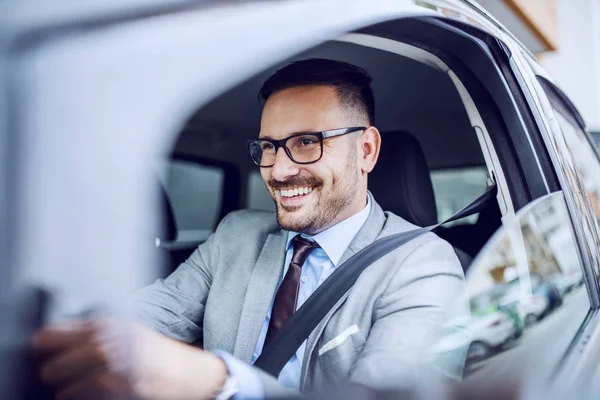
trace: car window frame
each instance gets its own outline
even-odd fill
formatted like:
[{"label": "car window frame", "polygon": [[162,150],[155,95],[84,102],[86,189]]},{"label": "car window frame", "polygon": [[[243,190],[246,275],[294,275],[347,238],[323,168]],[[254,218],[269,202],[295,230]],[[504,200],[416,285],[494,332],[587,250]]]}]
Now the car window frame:
[{"label": "car window frame", "polygon": [[[570,168],[576,168],[573,161],[568,158],[559,159],[560,154],[569,154],[562,141],[564,139],[562,130],[555,115],[555,105],[564,112],[570,109],[578,114],[577,110],[563,103],[568,97],[550,81],[544,71],[533,60],[525,58],[519,67],[530,76],[525,85],[529,93],[528,101],[535,112],[536,121],[540,127],[544,141],[549,149],[555,171],[563,192],[577,240],[578,248],[584,263],[584,277],[590,303],[590,308],[587,316],[580,326],[562,360],[556,367],[554,373],[554,378],[570,384],[582,382],[582,377],[589,376],[595,370],[600,352],[600,311],[598,279],[594,265],[598,265],[598,247],[584,245],[587,241],[587,236],[580,214],[576,205],[578,201],[586,204],[583,198],[577,194],[583,183],[575,181],[563,173],[563,160],[570,164]],[[583,120],[572,115],[564,118],[579,129]],[[598,233],[596,229],[591,229],[592,241],[598,243]],[[544,90],[540,81],[545,82],[554,88],[549,91]]]},{"label": "car window frame", "polygon": [[[506,176],[513,207],[515,212],[536,198],[551,192],[554,186],[542,171],[548,160],[540,160],[538,148],[530,136],[537,126],[529,126],[524,118],[517,98],[520,94],[514,90],[516,80],[507,78],[507,67],[510,59],[498,57],[500,53],[507,51],[501,36],[496,37],[491,33],[480,30],[466,23],[447,18],[421,18],[404,24],[402,28],[393,32],[381,24],[375,29],[371,28],[360,31],[390,38],[422,48],[437,56],[454,72],[467,91],[481,115],[486,129],[495,134],[491,135],[491,144],[498,156],[502,171]],[[416,25],[422,22],[428,22],[436,28],[446,31],[446,35],[438,34],[435,39],[428,37],[434,30],[426,30]],[[445,41],[439,38],[450,37],[451,33],[456,35],[451,40]],[[495,79],[482,79],[484,68],[488,77]],[[489,111],[490,105],[495,105],[495,109]],[[470,63],[463,63],[466,58]],[[479,107],[483,103],[487,107]]]},{"label": "car window frame", "polygon": [[[520,50],[520,45],[513,40],[512,36],[504,31],[495,36],[463,21],[452,20],[447,23],[462,30],[467,34],[480,40],[480,47],[486,46],[485,49],[493,61],[504,86],[509,93],[511,106],[515,112],[514,118],[516,119],[508,133],[511,141],[514,143],[513,150],[522,169],[521,173],[527,175],[532,170],[539,171],[541,176],[538,178],[535,174],[524,178],[527,182],[527,189],[530,193],[528,200],[532,201],[558,189],[557,179],[547,173],[552,170],[549,155],[541,139],[538,127],[534,122],[532,112],[526,101],[526,95],[522,89],[519,73],[513,68],[514,60],[514,54]],[[516,211],[521,207],[517,207]]]},{"label": "car window frame", "polygon": [[[584,245],[587,241],[585,229],[578,214],[576,197],[578,183],[570,181],[568,176],[564,173],[562,165],[561,154],[566,154],[567,151],[558,139],[563,137],[562,131],[554,114],[554,109],[549,96],[540,83],[540,78],[553,85],[536,61],[531,59],[523,52],[519,51],[514,54],[514,62],[512,68],[519,77],[527,102],[533,113],[534,118],[549,154],[553,169],[552,174],[556,176],[561,189],[565,193],[565,197],[578,240],[578,245],[584,257],[586,284],[589,288],[589,294],[593,309],[600,308],[600,288],[594,265],[600,261],[600,252]],[[561,96],[562,100],[555,96],[554,101],[559,103],[569,98],[556,87]],[[577,126],[580,126],[581,117],[571,116],[570,120],[577,122]],[[597,235],[593,235],[592,241],[598,243],[600,239]],[[571,109],[578,114],[571,102]],[[576,168],[572,164],[570,168]]]},{"label": "car window frame", "polygon": [[[571,176],[565,174],[565,183],[561,186],[568,186],[572,190],[568,191],[575,201],[569,207],[572,214],[572,218],[576,220],[576,224],[581,226],[581,235],[580,240],[587,244],[584,248],[591,258],[587,280],[591,296],[596,297],[600,296],[600,286],[598,272],[598,268],[591,265],[595,263],[597,266],[600,259],[600,239],[599,230],[597,226],[598,222],[595,216],[591,222],[588,214],[594,215],[590,209],[589,196],[582,194],[586,191],[579,189],[585,187],[581,181],[579,175]],[[559,113],[569,123],[575,128],[583,132],[590,147],[594,149],[592,142],[584,127],[583,119],[577,114],[573,113],[574,106],[569,107],[565,101],[567,98],[560,90],[560,89],[543,77],[538,77],[538,81],[541,89],[547,97],[553,113]],[[561,125],[559,125],[555,115],[551,115],[559,130],[556,134],[563,136]],[[568,150],[557,139],[556,144],[561,150],[562,154],[567,154]],[[581,203],[585,208],[587,212],[581,213],[576,204]],[[583,223],[584,219],[590,227],[587,234]],[[571,168],[578,170],[577,164],[573,161]],[[600,304],[594,304],[594,308],[600,308]],[[594,151],[594,153],[599,162],[598,154]]]}]

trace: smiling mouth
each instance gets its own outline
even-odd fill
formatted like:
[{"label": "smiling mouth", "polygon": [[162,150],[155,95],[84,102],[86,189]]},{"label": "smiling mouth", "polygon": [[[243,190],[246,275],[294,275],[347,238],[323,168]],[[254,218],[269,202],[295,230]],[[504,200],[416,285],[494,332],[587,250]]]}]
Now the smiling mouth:
[{"label": "smiling mouth", "polygon": [[296,188],[284,189],[280,189],[279,192],[282,198],[297,198],[311,193],[314,189],[313,187],[298,187]]}]

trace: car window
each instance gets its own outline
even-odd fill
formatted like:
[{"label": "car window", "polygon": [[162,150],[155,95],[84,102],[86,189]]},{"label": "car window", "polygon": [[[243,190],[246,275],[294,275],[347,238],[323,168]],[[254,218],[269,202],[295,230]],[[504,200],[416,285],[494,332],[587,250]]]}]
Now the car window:
[{"label": "car window", "polygon": [[573,205],[577,212],[577,217],[581,222],[582,234],[585,238],[591,259],[590,263],[596,275],[600,274],[597,266],[600,259],[600,228],[597,221],[600,216],[600,163],[597,155],[588,137],[580,127],[575,118],[554,95],[551,91],[546,91],[554,111],[555,118],[563,135],[556,135],[557,145],[557,155],[560,161],[558,167],[562,169],[565,178],[566,190],[569,190],[573,198]]},{"label": "car window", "polygon": [[178,232],[177,241],[195,241],[205,239],[214,229],[218,221],[222,199],[224,179],[224,171],[218,167],[180,160],[172,160],[166,164],[162,170],[161,179],[172,207]]},{"label": "car window", "polygon": [[253,170],[248,175],[246,204],[248,208],[253,209],[272,211],[275,211],[275,205],[272,198],[269,193],[261,176],[259,171]]},{"label": "car window", "polygon": [[589,141],[584,131],[565,118],[562,113],[555,109],[558,122],[565,137],[566,142],[575,162],[580,179],[582,180],[585,191],[595,214],[596,218],[600,218],[600,163],[596,152],[593,146]]},{"label": "car window", "polygon": [[[487,186],[487,170],[485,166],[459,169],[436,170],[431,172],[431,175],[439,221],[444,220],[451,216],[482,194]],[[275,211],[275,206],[258,171],[251,171],[248,176],[247,203],[247,208]],[[451,226],[457,222],[461,224],[469,223],[474,224],[478,218],[476,214],[452,223],[447,223],[446,226]]]},{"label": "car window", "polygon": [[[539,199],[522,209],[511,223],[505,225],[491,238],[475,260],[466,276],[472,320],[466,325],[470,335],[466,371],[467,379],[482,379],[507,368],[531,367],[540,362],[557,362],[564,354],[588,312],[591,305],[584,284],[582,264],[571,222],[562,192],[557,192]],[[544,341],[549,341],[553,347],[528,359],[531,365],[521,365],[521,351],[531,351],[541,346]]]},{"label": "car window", "polygon": [[595,149],[598,154],[600,154],[600,131],[592,131],[590,132],[589,132],[595,146]]},{"label": "car window", "polygon": [[[440,170],[431,171],[431,175],[439,221],[443,221],[451,216],[478,197],[486,190],[488,173],[485,166],[467,168]],[[447,227],[456,224],[472,224],[476,222],[477,218],[477,213],[466,218],[446,224]]]}]

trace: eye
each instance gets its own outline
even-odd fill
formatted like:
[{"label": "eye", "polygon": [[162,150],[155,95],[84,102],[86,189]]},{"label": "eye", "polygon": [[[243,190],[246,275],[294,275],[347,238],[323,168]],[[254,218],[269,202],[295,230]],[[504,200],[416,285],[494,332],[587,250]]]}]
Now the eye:
[{"label": "eye", "polygon": [[311,138],[305,137],[300,140],[300,145],[303,146],[310,146],[315,144],[319,141],[313,138]]},{"label": "eye", "polygon": [[262,151],[270,151],[274,150],[274,144],[269,142],[261,142],[259,145]]}]

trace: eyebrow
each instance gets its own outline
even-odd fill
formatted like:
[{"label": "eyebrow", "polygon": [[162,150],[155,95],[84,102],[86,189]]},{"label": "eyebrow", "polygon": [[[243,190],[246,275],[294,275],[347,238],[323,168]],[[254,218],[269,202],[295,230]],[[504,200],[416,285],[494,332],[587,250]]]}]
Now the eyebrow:
[{"label": "eyebrow", "polygon": [[281,139],[275,139],[268,135],[266,135],[262,137],[259,136],[258,139],[261,140],[280,140],[291,137],[306,134],[314,134],[319,133],[324,131],[317,130],[313,130],[315,131],[307,131],[295,132]]}]

